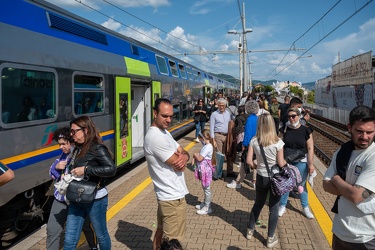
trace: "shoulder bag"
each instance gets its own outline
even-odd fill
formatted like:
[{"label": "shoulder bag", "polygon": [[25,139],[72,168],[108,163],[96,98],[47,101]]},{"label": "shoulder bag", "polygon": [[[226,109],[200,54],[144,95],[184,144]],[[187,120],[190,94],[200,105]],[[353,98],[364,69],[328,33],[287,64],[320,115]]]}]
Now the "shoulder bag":
[{"label": "shoulder bag", "polygon": [[96,183],[89,181],[87,176],[85,176],[82,180],[78,181],[79,180],[72,180],[69,185],[66,192],[66,197],[70,202],[83,203],[92,203],[94,200],[98,189],[100,185],[101,180],[97,183]]},{"label": "shoulder bag", "polygon": [[[75,180],[77,179],[72,180],[69,184],[66,191],[66,199],[71,202],[82,203],[92,203],[94,200],[96,196],[97,191],[100,185],[101,179],[100,179],[98,183],[93,183],[95,182],[88,181],[89,177],[90,176],[84,176],[84,178],[80,180]],[[72,157],[70,165],[71,166],[73,165],[77,154],[78,154],[79,149],[75,149],[75,150]]]},{"label": "shoulder bag", "polygon": [[291,191],[296,185],[296,177],[293,173],[293,171],[287,166],[283,166],[285,167],[281,168],[276,164],[271,167],[271,169],[269,168],[266,156],[265,155],[263,146],[260,145],[259,141],[258,141],[262,156],[270,179],[271,189],[272,193],[276,196],[281,196],[286,193]]},{"label": "shoulder bag", "polygon": [[285,146],[284,151],[284,158],[290,165],[293,162],[298,162],[304,158],[305,158],[305,154],[302,150],[298,149],[286,148]]}]

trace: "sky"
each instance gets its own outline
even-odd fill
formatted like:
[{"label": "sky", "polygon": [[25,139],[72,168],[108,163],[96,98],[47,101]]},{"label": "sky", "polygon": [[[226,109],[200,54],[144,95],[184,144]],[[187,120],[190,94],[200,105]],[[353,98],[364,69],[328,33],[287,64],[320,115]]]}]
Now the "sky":
[{"label": "sky", "polygon": [[[247,67],[248,79],[265,81],[274,79],[279,81],[314,82],[331,74],[332,65],[356,55],[375,49],[375,1],[371,0],[303,0],[200,0],[47,0],[52,3],[112,30],[136,39],[194,65],[211,73],[231,75],[236,78],[240,78],[240,65],[238,45],[243,34],[241,15],[245,23],[245,28],[253,31],[246,34],[247,44]],[[228,34],[228,30],[236,30],[238,34]]]}]

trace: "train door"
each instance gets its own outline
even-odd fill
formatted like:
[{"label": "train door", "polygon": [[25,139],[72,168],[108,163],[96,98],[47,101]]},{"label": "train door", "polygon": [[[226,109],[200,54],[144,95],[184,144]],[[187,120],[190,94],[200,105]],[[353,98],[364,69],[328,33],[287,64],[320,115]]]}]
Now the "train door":
[{"label": "train door", "polygon": [[140,158],[143,154],[143,147],[146,125],[146,111],[145,113],[146,107],[146,98],[145,100],[147,90],[147,86],[141,83],[137,84],[136,82],[132,82],[131,91],[132,94],[131,99],[131,114],[132,120],[131,118],[132,130],[132,142],[133,158],[136,159]]},{"label": "train door", "polygon": [[212,95],[212,88],[208,86],[204,86],[203,89],[203,99],[205,104],[208,105],[210,102]]},{"label": "train door", "polygon": [[131,139],[132,137],[131,114],[131,82],[130,78],[122,77],[115,77],[115,125],[115,156],[116,166],[119,166],[128,161],[132,158],[132,143]]}]

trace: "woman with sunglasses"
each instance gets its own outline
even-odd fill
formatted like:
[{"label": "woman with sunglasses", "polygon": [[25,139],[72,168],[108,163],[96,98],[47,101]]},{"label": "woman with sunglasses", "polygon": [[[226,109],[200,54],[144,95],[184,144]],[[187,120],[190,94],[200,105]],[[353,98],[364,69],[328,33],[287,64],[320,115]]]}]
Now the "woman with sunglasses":
[{"label": "woman with sunglasses", "polygon": [[[284,148],[298,149],[303,151],[305,153],[305,157],[297,162],[292,162],[292,165],[296,166],[299,170],[302,178],[302,186],[304,187],[304,191],[300,195],[301,204],[304,211],[305,216],[309,219],[315,218],[314,217],[309,208],[308,200],[308,196],[306,186],[306,182],[308,174],[312,174],[314,171],[313,159],[314,155],[314,145],[312,133],[312,129],[301,124],[300,120],[301,118],[301,114],[298,108],[289,108],[287,115],[288,121],[286,125],[286,131],[283,139],[285,144]],[[282,216],[285,212],[289,194],[288,192],[282,196],[281,195],[279,211],[279,216]]]},{"label": "woman with sunglasses", "polygon": [[206,105],[204,105],[203,99],[198,99],[198,103],[195,106],[193,110],[194,115],[195,113],[194,120],[196,127],[196,133],[195,140],[196,142],[200,142],[199,138],[198,137],[199,133],[203,130],[207,121],[206,115],[207,111],[207,109]]},{"label": "woman with sunglasses", "polygon": [[111,249],[111,242],[106,223],[106,215],[108,204],[108,192],[105,186],[105,181],[106,177],[114,176],[116,172],[116,168],[114,163],[112,154],[102,140],[91,118],[87,116],[81,116],[70,122],[70,134],[71,134],[76,146],[73,152],[71,163],[71,174],[78,177],[83,177],[91,182],[98,183],[99,187],[94,200],[92,203],[88,203],[70,202],[68,209],[68,215],[66,225],[66,229],[64,245],[64,250],[71,250],[75,249],[80,238],[83,223],[86,217],[89,216],[99,243],[100,250],[107,250]]}]

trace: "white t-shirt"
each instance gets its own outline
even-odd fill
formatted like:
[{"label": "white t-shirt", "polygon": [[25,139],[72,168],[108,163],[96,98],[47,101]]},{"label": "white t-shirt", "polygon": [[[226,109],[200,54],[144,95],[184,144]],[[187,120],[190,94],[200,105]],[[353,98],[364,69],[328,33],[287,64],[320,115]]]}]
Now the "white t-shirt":
[{"label": "white t-shirt", "polygon": [[211,143],[204,145],[200,151],[200,153],[199,154],[205,158],[203,159],[207,159],[211,160],[212,158],[213,151],[213,147]]},{"label": "white t-shirt", "polygon": [[[340,239],[347,242],[356,243],[365,243],[375,238],[375,194],[373,193],[371,196],[361,203],[356,204],[341,196],[338,205],[338,214],[335,214],[332,232]],[[346,182],[353,185],[355,184],[363,187],[373,192],[375,192],[375,144],[373,144],[364,150],[353,150],[349,161],[349,165],[346,174]],[[325,174],[324,180],[330,180],[333,176],[337,174],[336,167],[336,158],[338,151],[336,151],[330,165]]]},{"label": "white t-shirt", "polygon": [[176,171],[165,162],[177,151],[179,145],[167,130],[161,130],[155,126],[151,126],[148,131],[145,137],[144,146],[145,155],[148,165],[148,170],[154,185],[154,189],[158,200],[164,201],[169,200],[174,200],[183,198],[187,194],[189,193],[184,178],[184,172]]},{"label": "white t-shirt", "polygon": [[[261,153],[257,137],[254,136],[250,141],[250,145],[253,149],[256,155],[257,163],[257,174],[258,174],[264,177],[268,177],[269,175],[266,167],[264,161],[263,157]],[[276,164],[277,151],[281,150],[284,145],[284,143],[280,138],[277,143],[270,145],[266,147],[263,147],[269,168],[271,169],[272,166]]]}]

